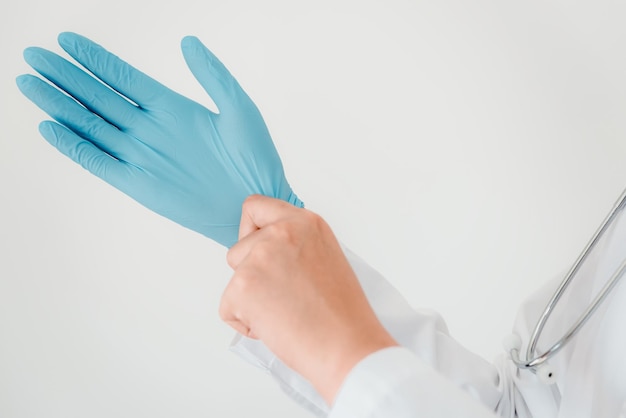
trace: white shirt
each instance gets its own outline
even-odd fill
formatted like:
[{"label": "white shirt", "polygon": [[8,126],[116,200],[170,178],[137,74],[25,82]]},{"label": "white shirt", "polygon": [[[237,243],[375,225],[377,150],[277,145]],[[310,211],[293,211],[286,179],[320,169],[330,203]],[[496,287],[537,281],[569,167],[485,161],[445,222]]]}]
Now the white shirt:
[{"label": "white shirt", "polygon": [[[289,395],[316,415],[334,418],[459,417],[478,418],[495,417],[576,418],[583,417],[626,418],[626,279],[622,280],[575,338],[549,361],[558,376],[555,385],[544,385],[531,371],[519,371],[505,353],[492,364],[468,351],[450,336],[441,317],[433,312],[412,309],[397,291],[378,273],[348,250],[343,249],[379,319],[388,331],[403,346],[382,350],[365,358],[348,373],[331,409],[304,378],[288,368],[260,342],[236,336],[231,348],[246,359],[271,374]],[[545,350],[571,326],[626,257],[626,211],[622,211],[588,259],[555,309],[545,328],[538,345],[538,351]],[[524,350],[536,321],[561,278],[541,288],[520,307],[513,331],[521,336]]]}]

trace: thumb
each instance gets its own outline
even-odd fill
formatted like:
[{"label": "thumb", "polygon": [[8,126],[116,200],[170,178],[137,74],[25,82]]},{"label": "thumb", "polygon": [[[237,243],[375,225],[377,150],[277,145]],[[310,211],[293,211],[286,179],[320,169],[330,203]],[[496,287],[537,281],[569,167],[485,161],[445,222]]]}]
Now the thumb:
[{"label": "thumb", "polygon": [[242,91],[238,83],[226,68],[212,52],[207,49],[197,37],[193,36],[185,36],[181,42],[181,49],[185,60],[189,68],[194,76],[216,104],[221,113],[226,108],[227,108],[237,94]]}]

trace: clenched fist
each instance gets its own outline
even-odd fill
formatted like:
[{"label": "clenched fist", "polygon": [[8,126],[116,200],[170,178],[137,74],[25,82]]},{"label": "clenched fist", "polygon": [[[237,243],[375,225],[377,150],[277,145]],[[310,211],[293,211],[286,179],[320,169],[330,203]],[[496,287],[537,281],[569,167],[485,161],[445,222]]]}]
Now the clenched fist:
[{"label": "clenched fist", "polygon": [[372,310],[358,281],[329,226],[321,217],[305,209],[295,207],[283,201],[255,194],[244,201],[238,243],[229,250],[226,258],[234,273],[222,297],[220,312],[222,319],[243,335],[262,340],[269,349],[287,365],[308,379],[330,405],[347,374],[361,359],[374,352],[397,344],[380,323]]}]

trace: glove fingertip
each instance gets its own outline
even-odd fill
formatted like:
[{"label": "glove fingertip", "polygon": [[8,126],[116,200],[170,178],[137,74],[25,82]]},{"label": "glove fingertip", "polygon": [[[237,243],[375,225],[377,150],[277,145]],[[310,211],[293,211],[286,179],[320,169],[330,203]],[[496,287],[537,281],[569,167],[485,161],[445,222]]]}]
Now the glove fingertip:
[{"label": "glove fingertip", "polygon": [[56,147],[57,145],[57,136],[54,127],[54,122],[48,121],[42,121],[38,127],[40,133],[44,138],[48,142],[52,145]]},{"label": "glove fingertip", "polygon": [[206,59],[206,48],[197,37],[193,36],[185,36],[181,41],[181,49],[184,57],[187,62],[196,61],[200,59]]},{"label": "glove fingertip", "polygon": [[31,76],[26,74],[22,74],[17,76],[15,80],[17,86],[23,94],[25,92],[24,91],[27,87],[29,83],[29,78],[33,76]]},{"label": "glove fingertip", "polygon": [[84,55],[87,51],[94,50],[101,48],[99,45],[85,37],[76,33],[70,32],[63,32],[58,35],[57,40],[62,49],[74,58],[80,61],[77,57]]},{"label": "glove fingertip", "polygon": [[287,200],[290,203],[294,206],[300,208],[304,208],[305,206],[304,202],[292,191],[289,196]]},{"label": "glove fingertip", "polygon": [[26,47],[23,52],[23,57],[27,64],[28,64],[32,67],[35,67],[41,62],[42,56],[43,49],[38,47]]},{"label": "glove fingertip", "polygon": [[21,93],[25,96],[32,101],[36,101],[38,97],[39,92],[39,88],[42,82],[40,79],[33,75],[29,74],[23,74],[16,77],[16,84]]},{"label": "glove fingertip", "polygon": [[57,41],[60,46],[64,49],[67,47],[71,47],[75,45],[79,41],[86,39],[77,33],[65,31],[60,33],[57,37]]},{"label": "glove fingertip", "polygon": [[57,41],[59,44],[63,44],[69,42],[75,34],[72,32],[66,31],[62,31],[64,32],[60,32],[57,37]]},{"label": "glove fingertip", "polygon": [[184,49],[195,47],[199,44],[201,44],[200,40],[195,36],[191,35],[186,35],[188,36],[183,37],[181,41],[181,47]]}]

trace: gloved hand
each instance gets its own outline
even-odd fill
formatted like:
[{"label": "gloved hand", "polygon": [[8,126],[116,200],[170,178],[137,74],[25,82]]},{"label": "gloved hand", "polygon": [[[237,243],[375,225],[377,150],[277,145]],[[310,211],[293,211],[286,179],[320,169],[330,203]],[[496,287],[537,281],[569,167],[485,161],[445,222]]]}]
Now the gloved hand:
[{"label": "gloved hand", "polygon": [[61,33],[58,40],[62,48],[101,81],[52,52],[36,47],[27,48],[24,52],[26,62],[70,97],[35,76],[23,74],[17,78],[17,84],[23,94],[58,122],[44,121],[38,127],[44,138],[64,154],[94,174],[150,209],[182,225],[198,232],[228,247],[237,242],[242,203],[249,194],[260,194],[285,200],[296,206],[303,206],[286,181],[281,162],[266,126],[256,106],[220,61],[194,37],[185,37],[181,44],[184,57],[190,70],[218,107],[219,114],[169,89],[131,66],[92,41],[74,33]]}]

